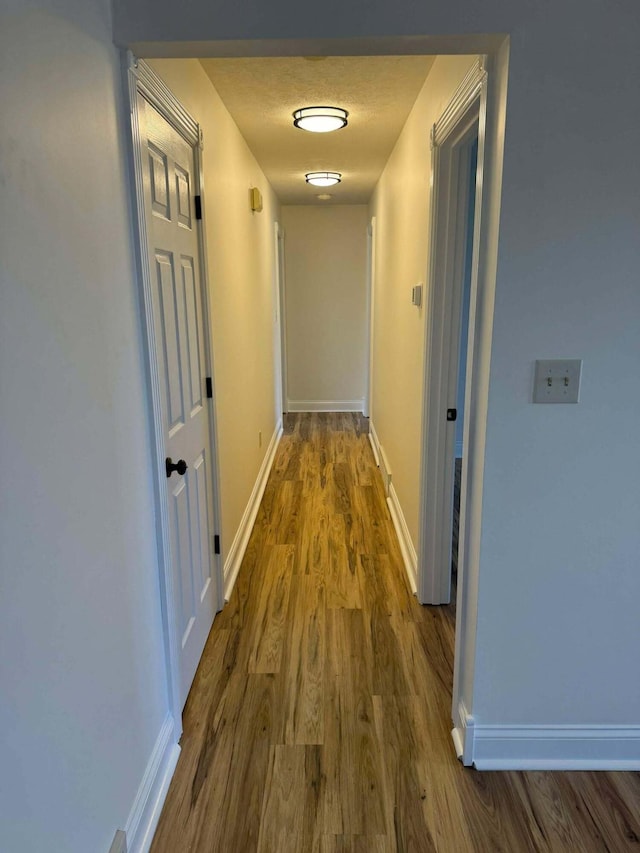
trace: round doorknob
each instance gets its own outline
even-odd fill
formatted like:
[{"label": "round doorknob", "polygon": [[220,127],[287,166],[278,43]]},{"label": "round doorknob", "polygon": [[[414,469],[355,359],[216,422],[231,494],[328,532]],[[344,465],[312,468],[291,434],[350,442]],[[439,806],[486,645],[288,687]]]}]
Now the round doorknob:
[{"label": "round doorknob", "polygon": [[166,473],[167,478],[170,478],[173,472],[173,471],[177,471],[179,475],[184,475],[188,467],[184,459],[180,459],[177,463],[173,463],[172,459],[168,456],[165,461]]}]

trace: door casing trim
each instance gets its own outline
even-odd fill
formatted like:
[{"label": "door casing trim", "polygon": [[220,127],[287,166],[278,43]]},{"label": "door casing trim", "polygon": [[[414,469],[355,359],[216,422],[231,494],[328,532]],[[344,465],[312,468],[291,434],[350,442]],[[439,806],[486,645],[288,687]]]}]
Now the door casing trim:
[{"label": "door casing trim", "polygon": [[[507,37],[495,52],[479,58],[464,79],[432,131],[432,177],[430,255],[428,299],[432,299],[442,271],[442,246],[438,247],[438,240],[447,234],[450,205],[455,202],[453,182],[441,180],[440,166],[452,153],[446,150],[464,139],[464,128],[476,121],[478,134],[478,176],[476,187],[471,295],[465,403],[464,445],[465,449],[461,498],[452,713],[453,722],[458,726],[460,706],[467,708],[467,729],[472,729],[478,604],[482,518],[483,482],[499,225],[504,143],[504,115],[508,77],[509,41]],[[422,603],[442,602],[443,574],[450,572],[450,565],[437,564],[438,547],[430,537],[444,535],[434,524],[433,504],[434,492],[429,480],[437,469],[435,462],[446,444],[437,421],[446,419],[446,398],[433,383],[449,367],[451,342],[441,339],[438,350],[433,348],[431,329],[427,324],[425,333],[419,545],[418,596]],[[463,728],[458,730],[457,750],[463,763],[471,763]],[[433,321],[432,311],[426,311],[426,317]]]},{"label": "door casing trim", "polygon": [[[451,508],[449,502],[452,471],[448,463],[454,449],[455,427],[446,421],[446,408],[456,406],[455,391],[451,386],[457,376],[457,341],[455,332],[459,329],[459,305],[461,289],[459,256],[463,250],[464,236],[461,232],[459,219],[460,193],[463,178],[459,153],[474,128],[478,130],[478,168],[481,178],[477,181],[469,331],[469,354],[472,355],[478,278],[478,243],[481,224],[482,185],[481,174],[484,152],[487,75],[482,57],[470,70],[431,131],[432,166],[431,171],[431,220],[425,338],[422,431],[422,457],[418,597],[421,603],[432,604],[448,603],[450,599]],[[465,449],[473,436],[473,418],[465,419]],[[474,379],[474,369],[468,374],[466,399],[471,396]],[[460,513],[461,521],[466,503],[463,484]]]}]

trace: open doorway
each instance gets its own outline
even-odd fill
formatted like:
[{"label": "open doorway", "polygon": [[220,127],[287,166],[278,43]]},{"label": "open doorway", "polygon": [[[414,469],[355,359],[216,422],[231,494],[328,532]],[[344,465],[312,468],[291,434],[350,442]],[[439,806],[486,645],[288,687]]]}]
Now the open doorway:
[{"label": "open doorway", "polygon": [[469,499],[469,451],[477,437],[478,422],[474,419],[479,371],[475,351],[478,293],[484,152],[484,115],[486,108],[486,75],[481,63],[467,76],[432,131],[432,162],[433,192],[429,308],[427,316],[423,432],[424,444],[422,482],[419,600],[427,604],[448,603],[451,599],[453,573],[457,582],[464,555],[465,526]]}]

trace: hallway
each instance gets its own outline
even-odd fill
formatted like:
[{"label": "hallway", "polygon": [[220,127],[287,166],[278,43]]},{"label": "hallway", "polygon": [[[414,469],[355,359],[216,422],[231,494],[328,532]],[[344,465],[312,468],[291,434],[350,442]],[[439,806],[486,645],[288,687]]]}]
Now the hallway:
[{"label": "hallway", "polygon": [[401,557],[366,431],[368,422],[356,414],[303,414],[285,416],[285,429],[232,598],[215,620],[185,710],[182,751],[151,850],[155,853],[249,853],[253,851],[359,851],[373,853],[380,851],[620,851],[638,848],[640,775],[632,773],[477,773],[456,761],[450,736],[454,625],[454,607],[421,607],[407,587]]}]

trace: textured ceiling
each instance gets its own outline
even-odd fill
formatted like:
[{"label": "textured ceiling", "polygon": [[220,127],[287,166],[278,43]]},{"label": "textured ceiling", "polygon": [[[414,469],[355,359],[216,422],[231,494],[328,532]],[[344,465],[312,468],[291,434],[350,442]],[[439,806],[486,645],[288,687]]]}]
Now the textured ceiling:
[{"label": "textured ceiling", "polygon": [[[201,63],[283,204],[367,203],[434,60],[427,56],[386,56],[352,57],[203,59]],[[336,132],[320,134],[306,132],[293,127],[292,114],[297,107],[333,104],[349,111],[349,126]],[[308,186],[304,179],[305,172],[321,170],[340,171],[343,176],[341,184],[325,189]],[[333,198],[328,202],[317,201],[316,195],[327,191]]]}]

